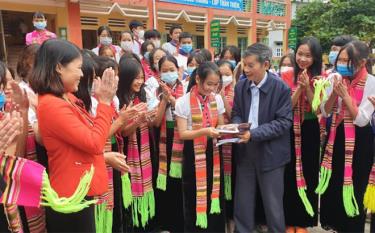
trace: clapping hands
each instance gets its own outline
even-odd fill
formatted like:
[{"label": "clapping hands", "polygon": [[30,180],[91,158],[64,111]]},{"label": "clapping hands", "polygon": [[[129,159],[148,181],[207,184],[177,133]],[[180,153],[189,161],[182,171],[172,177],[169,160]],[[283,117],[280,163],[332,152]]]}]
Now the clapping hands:
[{"label": "clapping hands", "polygon": [[115,74],[114,70],[111,68],[107,68],[104,72],[102,78],[98,78],[94,80],[94,84],[93,86],[95,95],[99,101],[100,102],[109,105],[112,101],[117,91],[118,83],[119,78]]},{"label": "clapping hands", "polygon": [[340,79],[336,76],[334,76],[333,90],[335,94],[344,99],[350,96],[347,90],[347,84]]},{"label": "clapping hands", "polygon": [[13,112],[8,112],[3,115],[3,117],[0,122],[0,154],[3,154],[16,137],[21,133],[23,125],[23,121],[20,113],[16,111],[11,111]]},{"label": "clapping hands", "polygon": [[306,89],[310,88],[310,79],[307,73],[307,72],[306,68],[301,74],[299,77],[298,83],[300,88],[302,89]]}]

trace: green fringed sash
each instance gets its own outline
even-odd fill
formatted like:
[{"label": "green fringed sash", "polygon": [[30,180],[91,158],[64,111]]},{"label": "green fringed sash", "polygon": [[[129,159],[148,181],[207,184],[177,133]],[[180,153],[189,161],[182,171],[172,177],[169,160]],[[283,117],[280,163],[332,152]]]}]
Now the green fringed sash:
[{"label": "green fringed sash", "polygon": [[102,203],[95,206],[95,220],[96,232],[101,233],[111,233],[112,231],[113,215],[113,211],[107,209],[107,203],[105,202]]},{"label": "green fringed sash", "polygon": [[230,175],[224,175],[224,192],[225,200],[232,200],[232,184],[231,179],[232,179]]},{"label": "green fringed sash", "polygon": [[88,173],[87,170],[81,178],[78,186],[73,194],[69,198],[63,197],[60,198],[56,192],[52,188],[49,180],[48,175],[44,169],[43,175],[42,190],[41,205],[50,207],[54,210],[58,212],[65,213],[72,213],[80,211],[85,208],[92,204],[96,204],[98,200],[92,200],[88,201],[84,199],[88,192],[90,187],[90,184],[94,174],[94,169],[93,165]]},{"label": "green fringed sash", "polygon": [[[155,205],[154,192],[150,191],[145,193],[142,197],[133,197],[132,204],[132,213],[133,225],[137,227],[139,227],[141,222],[141,227],[145,227],[149,220],[155,216]],[[139,214],[141,218],[139,223]]]},{"label": "green fringed sash", "polygon": [[330,84],[329,80],[321,78],[319,79],[315,79],[314,84],[314,95],[312,103],[312,110],[316,113],[322,101],[323,102],[327,100],[326,90],[330,85]]},{"label": "green fringed sash", "polygon": [[126,173],[121,176],[122,186],[122,195],[124,208],[127,209],[130,205],[132,202],[131,184],[130,178],[129,177],[129,173]]},{"label": "green fringed sash", "polygon": [[350,217],[354,217],[358,215],[359,215],[359,210],[357,202],[355,198],[353,185],[344,185],[343,188],[343,198],[344,206],[346,214]]},{"label": "green fringed sash", "polygon": [[327,168],[323,166],[321,166],[320,173],[319,183],[315,191],[315,193],[320,195],[324,194],[326,190],[328,187],[330,179],[332,174],[332,170]]},{"label": "green fringed sash", "polygon": [[204,229],[206,229],[208,224],[207,221],[207,214],[204,212],[200,213],[197,213],[196,220],[196,226],[198,226]]},{"label": "green fringed sash", "polygon": [[[125,210],[131,206],[132,210],[133,225],[137,227],[141,226],[145,227],[149,220],[155,216],[155,205],[154,192],[152,191],[147,192],[141,197],[133,197],[131,189],[131,183],[128,172],[121,176],[122,184],[122,191],[123,203]],[[142,218],[139,221],[139,215]]]},{"label": "green fringed sash", "polygon": [[166,191],[166,188],[167,178],[166,174],[158,174],[157,181],[157,188],[161,190]]},{"label": "green fringed sash", "polygon": [[181,178],[182,176],[182,167],[181,163],[173,162],[172,163],[171,161],[170,166],[169,176],[175,178]]},{"label": "green fringed sash", "polygon": [[314,211],[310,202],[306,194],[306,187],[300,187],[296,190],[298,190],[298,193],[304,205],[306,211],[312,218],[314,215]]},{"label": "green fringed sash", "polygon": [[219,198],[215,198],[211,200],[211,203],[210,214],[219,214],[221,213],[220,204]]}]

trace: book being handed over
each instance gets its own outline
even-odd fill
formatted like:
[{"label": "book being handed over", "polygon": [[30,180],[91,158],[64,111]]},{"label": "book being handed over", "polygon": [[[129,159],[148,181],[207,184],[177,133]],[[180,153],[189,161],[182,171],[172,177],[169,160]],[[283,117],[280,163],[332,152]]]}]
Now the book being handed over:
[{"label": "book being handed over", "polygon": [[221,134],[235,134],[239,133],[238,124],[228,124],[224,125],[221,125],[216,128],[217,131]]},{"label": "book being handed over", "polygon": [[220,134],[232,134],[232,136],[230,137],[225,137],[225,138],[218,141],[216,145],[217,146],[218,146],[229,143],[236,143],[240,141],[240,138],[238,138],[238,134],[240,134],[250,129],[250,124],[248,123],[243,123],[241,124],[230,124],[218,126],[216,129],[218,130]]}]

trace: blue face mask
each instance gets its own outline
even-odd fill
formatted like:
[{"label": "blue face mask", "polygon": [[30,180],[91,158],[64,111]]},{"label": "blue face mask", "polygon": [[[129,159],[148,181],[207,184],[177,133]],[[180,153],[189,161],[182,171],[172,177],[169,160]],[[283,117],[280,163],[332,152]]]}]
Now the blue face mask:
[{"label": "blue face mask", "polygon": [[342,76],[352,77],[353,75],[353,69],[354,71],[353,67],[348,68],[348,66],[346,65],[341,64],[337,64],[336,71]]},{"label": "blue face mask", "polygon": [[171,72],[161,73],[161,80],[168,84],[174,84],[178,78],[178,74],[176,70],[175,72]]},{"label": "blue face mask", "polygon": [[46,27],[46,23],[47,25],[46,21],[41,21],[43,22],[34,22],[33,24],[36,29],[40,30],[44,30]]},{"label": "blue face mask", "polygon": [[0,94],[0,109],[3,109],[6,101],[5,96],[5,95],[2,91]]},{"label": "blue face mask", "polygon": [[329,63],[332,65],[334,65],[336,61],[338,54],[338,52],[336,51],[330,51],[329,55],[328,59],[329,57]]},{"label": "blue face mask", "polygon": [[232,67],[235,68],[237,64],[235,60],[228,60],[229,63],[231,63]]},{"label": "blue face mask", "polygon": [[182,43],[181,48],[185,53],[190,53],[192,49],[192,44],[183,44]]},{"label": "blue face mask", "polygon": [[196,68],[197,67],[187,67],[186,72],[189,76],[191,76],[193,72]]}]

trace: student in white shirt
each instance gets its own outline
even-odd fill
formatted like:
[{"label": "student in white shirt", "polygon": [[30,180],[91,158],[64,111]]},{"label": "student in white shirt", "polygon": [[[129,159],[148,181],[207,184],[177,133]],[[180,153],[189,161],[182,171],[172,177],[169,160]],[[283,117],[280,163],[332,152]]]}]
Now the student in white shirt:
[{"label": "student in white shirt", "polygon": [[[320,207],[320,221],[322,225],[332,227],[335,231],[360,232],[364,232],[366,215],[366,211],[363,205],[363,199],[370,172],[373,162],[373,139],[374,137],[370,123],[374,111],[374,107],[368,97],[375,95],[375,77],[369,74],[366,69],[366,63],[369,57],[369,48],[364,42],[358,41],[352,41],[341,48],[337,56],[334,69],[341,75],[332,74],[329,78],[331,85],[327,90],[328,100],[322,102],[320,109],[324,117],[332,116],[332,122],[328,139],[327,148],[324,154],[322,166],[326,164],[331,164],[332,175],[330,176],[328,188],[322,193]],[[354,191],[349,194],[345,191],[348,187]],[[328,148],[334,148],[332,151]],[[331,160],[327,160],[330,156]],[[333,154],[327,157],[331,153]]]},{"label": "student in white shirt", "polygon": [[93,48],[92,51],[97,55],[99,55],[99,51],[100,47],[105,46],[103,45],[112,47],[114,51],[116,51],[115,57],[117,62],[119,59],[121,49],[119,46],[115,45],[113,45],[112,31],[111,30],[108,26],[100,26],[97,31],[98,33],[98,43],[97,47]]},{"label": "student in white shirt", "polygon": [[178,62],[179,67],[183,70],[182,71],[186,70],[187,66],[186,67],[188,57],[193,50],[193,45],[192,34],[191,34],[187,32],[183,32],[180,34],[179,41],[179,46],[178,55],[174,55],[176,58]]},{"label": "student in white shirt", "polygon": [[146,92],[147,102],[152,106],[157,106],[159,102],[159,101],[157,97],[157,90],[159,87],[160,76],[159,73],[159,64],[158,64],[160,59],[168,54],[170,54],[163,49],[161,48],[154,48],[150,53],[149,57],[150,61],[149,61],[152,72],[153,71],[154,75],[148,78],[145,82],[145,88],[144,88]]},{"label": "student in white shirt", "polygon": [[225,111],[223,101],[220,95],[216,94],[221,83],[221,78],[219,69],[213,62],[203,62],[197,69],[197,74],[195,79],[191,79],[191,84],[188,93],[177,100],[175,108],[176,119],[180,137],[184,142],[182,166],[182,177],[184,213],[184,231],[189,232],[225,232],[225,212],[224,197],[220,191],[223,187],[222,167],[219,150],[215,145],[215,140],[219,137],[219,133],[216,129],[217,126],[223,124],[224,120],[223,115]]},{"label": "student in white shirt", "polygon": [[178,54],[179,46],[179,39],[180,35],[183,31],[182,27],[179,25],[174,25],[170,28],[169,33],[169,35],[171,39],[172,40],[168,42],[164,44],[163,44],[162,48],[167,51],[171,54],[173,55],[177,55]]},{"label": "student in white shirt", "polygon": [[133,33],[134,37],[134,48],[133,52],[138,55],[140,55],[140,48],[144,41],[144,35],[145,33],[143,23],[139,21],[135,20],[134,20],[129,23],[129,28],[132,33]]}]

